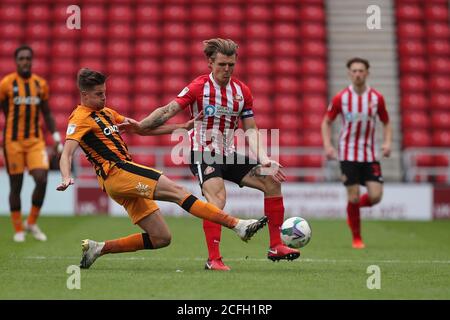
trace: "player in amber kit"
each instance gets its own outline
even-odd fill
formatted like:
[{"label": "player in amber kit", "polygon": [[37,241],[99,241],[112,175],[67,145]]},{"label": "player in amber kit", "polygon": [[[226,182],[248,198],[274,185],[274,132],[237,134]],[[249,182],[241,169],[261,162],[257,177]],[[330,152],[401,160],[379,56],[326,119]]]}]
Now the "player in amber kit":
[{"label": "player in amber kit", "polygon": [[[388,157],[391,151],[392,131],[383,95],[373,88],[366,85],[366,79],[369,74],[369,61],[359,58],[352,58],[347,63],[348,73],[352,84],[337,94],[333,99],[323,120],[321,127],[324,147],[326,155],[330,160],[339,158],[343,182],[346,187],[348,196],[347,215],[347,222],[351,230],[353,238],[352,246],[357,249],[361,249],[365,247],[361,237],[360,218],[360,207],[373,206],[381,201],[383,189],[383,181],[380,164],[376,153],[375,138],[376,117],[380,119],[383,124],[383,136],[382,153],[384,157]],[[331,125],[338,115],[342,116],[343,124],[339,139],[339,153],[333,148],[331,141]],[[368,192],[359,197],[359,185],[366,186]]]},{"label": "player in amber kit", "polygon": [[[12,222],[15,230],[14,241],[19,242],[25,242],[25,231],[30,232],[37,240],[44,241],[48,238],[36,224],[45,196],[49,163],[45,145],[45,140],[41,128],[40,114],[43,114],[48,130],[52,133],[56,151],[61,153],[62,149],[60,134],[56,131],[55,124],[48,104],[49,92],[47,82],[42,78],[31,72],[33,52],[31,48],[25,45],[15,49],[15,58],[17,71],[7,75],[0,82],[0,102],[6,117],[3,142],[5,161],[10,183],[10,193],[9,198]],[[20,192],[22,188],[23,176],[26,167],[36,183],[32,196],[32,204],[31,211],[26,221],[22,224]]]},{"label": "player in amber kit", "polygon": [[[284,209],[281,183],[286,179],[279,164],[268,157],[259,134],[254,115],[253,98],[250,89],[239,79],[232,77],[237,58],[238,45],[233,40],[216,38],[204,41],[204,51],[211,73],[199,76],[183,89],[175,99],[165,106],[157,109],[140,123],[139,127],[133,129],[141,135],[146,134],[138,131],[157,127],[182,110],[189,110],[191,117],[196,118],[200,112],[205,112],[200,125],[196,125],[190,134],[191,148],[191,171],[198,179],[202,192],[208,201],[220,208],[225,208],[226,194],[224,180],[231,181],[241,187],[245,186],[259,190],[264,193],[264,212],[268,219],[270,240],[267,258],[273,261],[297,259],[300,255],[299,250],[287,247],[282,242],[280,235],[280,228],[284,220]],[[208,251],[208,258],[204,268],[210,270],[227,271],[231,268],[223,263],[219,248],[221,237],[221,226],[205,219],[203,225]],[[258,162],[251,160],[244,155],[236,152],[233,137],[239,123],[240,119],[249,141],[249,147],[256,156]],[[262,175],[268,168],[271,174]]]},{"label": "player in amber kit", "polygon": [[[83,256],[80,264],[80,268],[89,268],[96,259],[102,255],[109,253],[127,252],[145,249],[157,249],[170,245],[171,235],[158,207],[154,200],[158,200],[174,202],[195,216],[213,221],[234,230],[242,240],[247,241],[267,222],[265,216],[259,220],[242,220],[229,215],[211,204],[203,202],[169,179],[159,171],[134,163],[119,133],[118,124],[136,121],[124,117],[112,109],[105,107],[106,77],[101,73],[87,69],[81,69],[78,74],[78,85],[81,95],[81,105],[78,105],[70,116],[63,153],[60,160],[60,168],[63,182],[56,188],[61,192],[74,182],[70,172],[73,153],[80,146],[95,169],[100,187],[114,200],[125,208],[133,223],[138,225],[146,232],[133,234],[123,238],[99,242],[87,239],[82,241]],[[158,134],[168,133],[178,128],[178,125],[165,125],[149,133]]]}]

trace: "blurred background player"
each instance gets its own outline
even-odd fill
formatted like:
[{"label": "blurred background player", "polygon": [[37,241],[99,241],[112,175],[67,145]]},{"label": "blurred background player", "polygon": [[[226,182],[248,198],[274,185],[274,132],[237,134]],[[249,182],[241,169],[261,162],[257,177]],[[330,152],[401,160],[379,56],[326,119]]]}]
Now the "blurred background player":
[{"label": "blurred background player", "polygon": [[[81,97],[81,105],[77,106],[70,116],[63,153],[60,162],[62,182],[56,189],[63,192],[69,185],[74,183],[71,173],[72,157],[76,149],[80,146],[95,169],[100,187],[115,201],[124,207],[128,213],[133,223],[139,225],[145,232],[130,235],[120,239],[98,242],[87,239],[82,242],[83,256],[80,264],[80,268],[89,268],[100,255],[111,253],[128,252],[145,249],[156,249],[168,246],[171,240],[170,232],[157,205],[154,200],[168,201],[176,203],[185,210],[198,217],[211,220],[226,226],[236,232],[242,240],[247,241],[266,223],[266,218],[247,220],[236,218],[227,214],[220,209],[208,203],[201,201],[158,171],[132,162],[128,149],[121,136],[117,124],[125,122],[136,122],[121,115],[109,108],[105,107],[106,95],[106,76],[101,73],[88,69],[81,69],[78,74],[78,86]],[[168,133],[179,127],[176,125],[162,126],[150,133],[156,134]]]},{"label": "blurred background player", "polygon": [[[392,130],[383,96],[373,88],[366,84],[366,79],[369,74],[369,62],[361,58],[352,58],[347,62],[348,74],[351,80],[352,84],[337,94],[332,100],[321,126],[324,150],[328,159],[339,159],[342,176],[342,181],[346,187],[348,199],[347,212],[347,222],[351,230],[353,238],[352,244],[354,248],[361,249],[365,247],[361,237],[360,216],[360,208],[373,206],[381,201],[383,190],[383,179],[380,164],[377,157],[377,147],[375,143],[375,132],[377,115],[383,124],[383,134],[382,153],[384,157],[389,157],[391,152]],[[339,138],[339,152],[334,148],[331,141],[331,125],[338,115],[342,116],[343,124]],[[365,185],[368,191],[360,197],[359,185]]]},{"label": "blurred background player", "polygon": [[[202,192],[208,201],[223,210],[226,202],[226,193],[224,179],[235,183],[241,187],[246,186],[260,190],[264,193],[264,210],[268,220],[270,239],[268,258],[274,261],[283,259],[292,260],[300,257],[300,251],[284,246],[280,237],[280,227],[284,220],[284,210],[281,183],[285,178],[279,164],[268,157],[258,131],[253,112],[253,99],[250,89],[242,82],[232,76],[236,62],[238,45],[233,40],[216,38],[204,41],[204,50],[211,73],[198,77],[180,92],[177,98],[165,106],[157,109],[140,123],[140,130],[152,129],[164,123],[180,111],[189,107],[191,117],[196,117],[202,110],[205,114],[200,125],[196,125],[190,135],[191,143],[191,172],[198,177]],[[208,259],[204,268],[211,270],[231,270],[223,262],[220,252],[221,226],[205,219],[203,225],[208,251]],[[240,118],[244,129],[248,134],[250,150],[257,156],[257,161],[250,161],[247,156],[236,153],[234,143],[234,131]],[[261,167],[274,168],[273,175],[261,175]]]},{"label": "blurred background player", "polygon": [[[49,162],[45,144],[45,139],[41,127],[40,113],[42,113],[48,130],[52,133],[55,151],[61,153],[62,147],[60,135],[56,130],[55,123],[48,104],[49,92],[47,82],[39,76],[31,72],[33,53],[32,47],[24,45],[17,48],[14,55],[16,64],[16,71],[5,76],[0,83],[0,102],[6,117],[4,132],[4,155],[10,182],[10,189],[9,200],[12,220],[15,231],[14,241],[19,242],[25,241],[25,231],[30,232],[37,240],[46,241],[47,237],[40,229],[36,223],[45,197]],[[22,224],[20,192],[22,188],[23,174],[26,167],[36,183],[32,196],[32,206],[27,220]]]}]

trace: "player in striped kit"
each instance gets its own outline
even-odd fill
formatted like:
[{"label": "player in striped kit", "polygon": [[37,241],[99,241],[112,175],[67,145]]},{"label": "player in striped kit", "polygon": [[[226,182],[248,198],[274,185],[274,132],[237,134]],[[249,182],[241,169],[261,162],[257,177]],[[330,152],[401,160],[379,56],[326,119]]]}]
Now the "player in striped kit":
[{"label": "player in striped kit", "polygon": [[[300,257],[300,251],[284,246],[280,237],[280,227],[284,220],[284,209],[280,183],[286,179],[279,164],[268,157],[259,135],[253,112],[253,98],[250,90],[245,84],[232,76],[236,61],[238,45],[231,40],[217,38],[204,41],[204,51],[211,71],[209,75],[199,76],[180,92],[178,97],[165,106],[157,109],[146,118],[142,120],[136,128],[128,129],[143,135],[145,131],[160,126],[182,109],[188,108],[192,117],[196,117],[202,111],[204,115],[203,121],[190,132],[191,148],[191,162],[190,167],[193,174],[198,177],[202,192],[208,201],[220,208],[225,208],[226,194],[224,179],[233,182],[241,187],[246,186],[260,190],[264,193],[264,210],[268,220],[270,239],[268,259],[275,261],[283,259],[292,260]],[[219,248],[221,237],[221,226],[205,220],[203,224],[209,255],[204,269],[226,271],[231,269],[223,263]],[[253,161],[244,155],[236,153],[233,138],[240,118],[242,120],[243,128],[248,134],[250,148],[257,157],[257,161]],[[273,169],[270,175],[261,175],[268,168]]]},{"label": "player in striped kit", "polygon": [[[376,150],[375,136],[376,118],[380,119],[383,125],[383,134],[382,153],[384,157],[389,157],[391,151],[392,131],[384,99],[380,93],[365,83],[369,73],[369,62],[361,58],[352,58],[347,63],[348,73],[352,84],[337,94],[333,99],[323,120],[321,128],[325,152],[328,159],[339,159],[342,175],[342,180],[347,189],[348,200],[347,211],[348,218],[347,222],[351,230],[353,238],[352,247],[361,249],[365,247],[361,237],[360,218],[360,208],[375,205],[381,201],[383,190],[383,180],[381,169]],[[337,153],[331,142],[331,125],[338,115],[342,116],[343,125],[339,138],[339,148]],[[360,196],[359,185],[365,185],[368,192]]]}]

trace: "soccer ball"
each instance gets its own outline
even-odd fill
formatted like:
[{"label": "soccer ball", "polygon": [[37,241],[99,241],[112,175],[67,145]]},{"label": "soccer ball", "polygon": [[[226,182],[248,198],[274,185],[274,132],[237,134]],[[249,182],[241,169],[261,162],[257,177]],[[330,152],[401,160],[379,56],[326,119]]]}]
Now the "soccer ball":
[{"label": "soccer ball", "polygon": [[304,219],[300,217],[292,217],[285,220],[281,227],[281,238],[285,245],[294,248],[299,248],[303,247],[307,245],[311,238],[312,234],[311,228],[308,222]]}]

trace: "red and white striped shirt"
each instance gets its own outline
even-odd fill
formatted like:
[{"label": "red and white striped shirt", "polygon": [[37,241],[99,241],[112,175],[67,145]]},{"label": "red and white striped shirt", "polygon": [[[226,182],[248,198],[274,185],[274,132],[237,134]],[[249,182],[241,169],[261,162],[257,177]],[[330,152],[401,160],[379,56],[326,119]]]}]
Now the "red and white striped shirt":
[{"label": "red and white striped shirt", "polygon": [[352,85],[338,93],[332,100],[327,112],[329,119],[334,120],[338,114],[342,115],[343,124],[339,138],[339,161],[371,162],[377,161],[377,148],[374,137],[375,137],[376,117],[377,115],[383,123],[388,123],[389,119],[383,96],[376,90],[367,86],[366,90],[363,94],[359,95],[355,92]]},{"label": "red and white striped shirt", "polygon": [[234,140],[234,131],[238,126],[238,120],[253,116],[253,98],[250,89],[243,83],[235,78],[231,78],[227,85],[222,87],[215,82],[211,74],[198,77],[182,90],[175,100],[183,109],[189,107],[192,120],[199,112],[204,111],[203,121],[201,126],[195,125],[190,133],[191,147],[191,151],[214,151],[220,154],[229,155],[235,151]]}]

